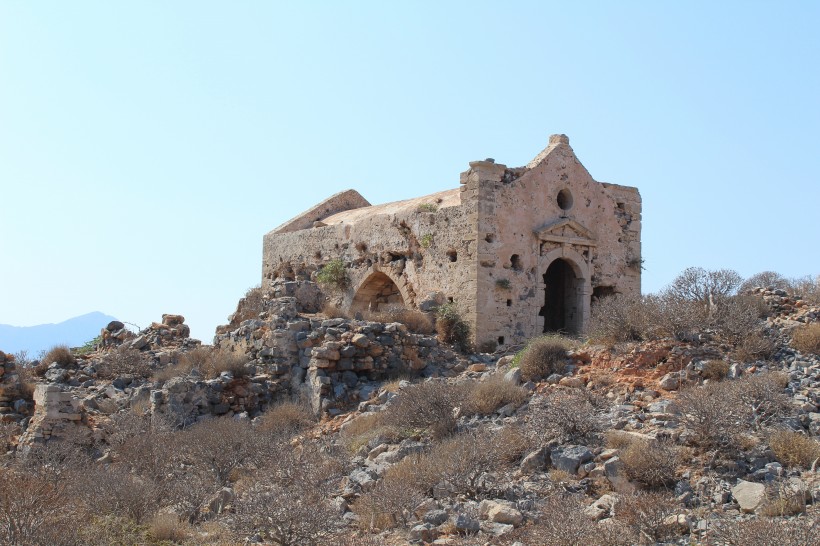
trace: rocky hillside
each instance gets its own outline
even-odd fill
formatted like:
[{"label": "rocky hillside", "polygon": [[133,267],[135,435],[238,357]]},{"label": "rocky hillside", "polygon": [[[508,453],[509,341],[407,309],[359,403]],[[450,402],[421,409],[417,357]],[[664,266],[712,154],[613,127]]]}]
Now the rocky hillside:
[{"label": "rocky hillside", "polygon": [[816,473],[820,454],[820,307],[784,291],[759,288],[719,304],[747,318],[729,321],[719,307],[707,309],[696,330],[677,328],[672,336],[631,326],[626,333],[585,342],[548,335],[508,354],[465,354],[439,341],[426,317],[403,315],[404,323],[329,316],[320,313],[322,292],[310,281],[289,281],[249,294],[209,347],[190,338],[182,316],[169,315],[137,335],[110,323],[102,346],[85,355],[55,348],[40,362],[19,363],[7,354],[0,355],[0,439],[5,445],[0,488],[0,542],[12,544],[449,544],[549,545],[580,544],[820,544],[820,478]]}]

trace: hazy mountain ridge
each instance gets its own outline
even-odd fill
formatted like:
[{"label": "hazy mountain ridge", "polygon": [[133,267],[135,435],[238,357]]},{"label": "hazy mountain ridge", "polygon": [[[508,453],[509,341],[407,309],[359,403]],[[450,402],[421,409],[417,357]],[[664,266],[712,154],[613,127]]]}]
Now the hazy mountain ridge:
[{"label": "hazy mountain ridge", "polygon": [[94,311],[83,315],[71,318],[61,322],[31,326],[16,326],[4,324],[0,324],[0,350],[11,353],[26,349],[31,357],[35,357],[40,351],[48,349],[54,345],[63,343],[73,347],[81,345],[99,335],[100,329],[104,327],[115,318],[98,311]]}]

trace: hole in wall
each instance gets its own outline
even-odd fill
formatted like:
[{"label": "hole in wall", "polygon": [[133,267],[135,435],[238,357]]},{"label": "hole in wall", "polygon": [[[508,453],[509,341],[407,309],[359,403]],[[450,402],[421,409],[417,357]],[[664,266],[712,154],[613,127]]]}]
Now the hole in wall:
[{"label": "hole in wall", "polygon": [[512,254],[511,258],[510,259],[510,264],[513,270],[518,271],[522,271],[523,267],[520,256],[517,254]]},{"label": "hole in wall", "polygon": [[446,252],[446,254],[450,262],[456,262],[457,260],[457,251],[452,249]]},{"label": "hole in wall", "polygon": [[573,198],[571,192],[567,189],[563,189],[558,192],[557,199],[558,206],[562,209],[566,211],[571,209],[573,205]]},{"label": "hole in wall", "polygon": [[511,307],[512,305],[512,301],[511,299],[507,299],[506,301],[506,305],[507,307]]},{"label": "hole in wall", "polygon": [[495,240],[495,234],[489,233],[485,235],[485,241],[488,243],[493,243]]},{"label": "hole in wall", "polygon": [[454,302],[454,298],[453,297],[449,297],[447,298],[449,303],[453,303]]},{"label": "hole in wall", "polygon": [[497,340],[497,341],[499,345],[503,345],[505,343],[505,339],[504,336],[499,336]]}]

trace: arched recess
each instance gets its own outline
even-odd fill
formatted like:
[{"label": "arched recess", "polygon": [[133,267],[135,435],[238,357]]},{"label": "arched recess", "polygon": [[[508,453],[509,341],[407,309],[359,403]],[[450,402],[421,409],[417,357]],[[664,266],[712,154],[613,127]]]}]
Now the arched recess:
[{"label": "arched recess", "polygon": [[370,274],[364,279],[357,289],[351,304],[351,311],[355,312],[367,310],[374,311],[384,310],[389,306],[397,306],[406,307],[408,299],[404,283],[398,283],[386,273],[374,268]]},{"label": "arched recess", "polygon": [[576,335],[585,331],[590,309],[591,285],[588,266],[584,257],[576,252],[566,248],[557,248],[541,257],[538,264],[543,280],[539,282],[538,297],[545,304],[539,309],[538,324],[540,332],[549,332],[560,331]]}]

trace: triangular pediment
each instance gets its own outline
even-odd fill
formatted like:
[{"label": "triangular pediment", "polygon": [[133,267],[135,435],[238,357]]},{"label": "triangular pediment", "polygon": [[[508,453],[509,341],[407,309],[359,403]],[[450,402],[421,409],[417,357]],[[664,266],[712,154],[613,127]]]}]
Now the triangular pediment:
[{"label": "triangular pediment", "polygon": [[570,218],[561,218],[552,222],[546,224],[534,232],[537,237],[543,241],[578,244],[589,246],[595,246],[596,244],[594,233],[590,230],[578,222]]}]

